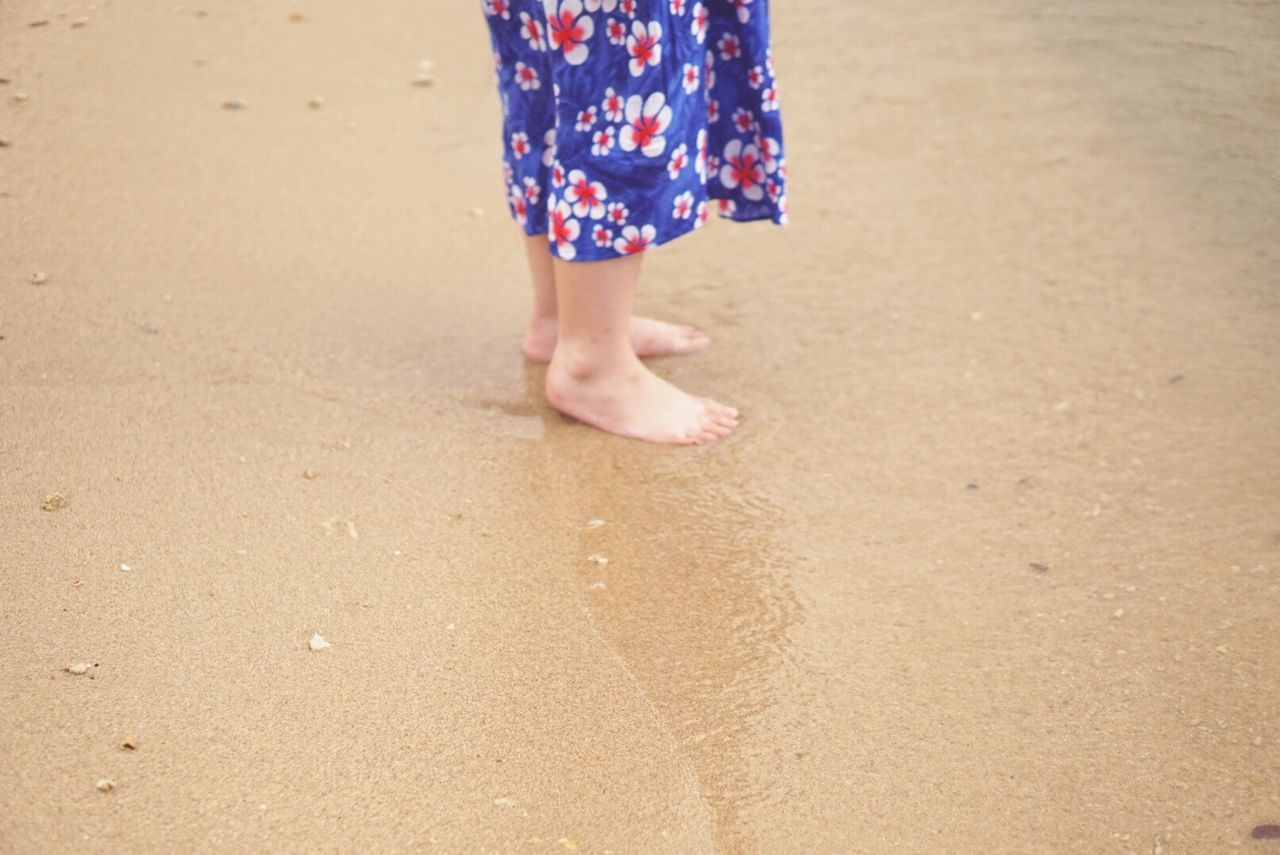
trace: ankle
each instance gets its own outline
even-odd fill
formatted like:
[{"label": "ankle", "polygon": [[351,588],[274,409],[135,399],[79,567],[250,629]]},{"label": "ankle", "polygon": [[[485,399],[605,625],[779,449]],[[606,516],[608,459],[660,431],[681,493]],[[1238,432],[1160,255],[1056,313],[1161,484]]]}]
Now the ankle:
[{"label": "ankle", "polygon": [[542,335],[550,333],[554,334],[558,327],[558,319],[554,316],[548,317],[539,315],[535,313],[529,320],[526,329],[526,334]]},{"label": "ankle", "polygon": [[570,341],[561,338],[557,343],[551,360],[553,368],[573,381],[584,382],[603,376],[612,375],[627,370],[630,364],[638,361],[628,342],[621,347],[611,345],[603,346]]}]

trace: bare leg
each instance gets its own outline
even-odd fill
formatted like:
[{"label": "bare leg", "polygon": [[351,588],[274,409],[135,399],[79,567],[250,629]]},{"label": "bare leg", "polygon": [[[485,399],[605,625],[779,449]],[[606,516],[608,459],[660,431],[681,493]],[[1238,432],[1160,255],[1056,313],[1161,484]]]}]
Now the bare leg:
[{"label": "bare leg", "polygon": [[638,254],[600,262],[566,262],[553,260],[559,316],[559,335],[547,374],[546,391],[553,406],[571,416],[608,432],[651,441],[679,444],[710,442],[727,435],[737,424],[737,410],[711,400],[690,395],[650,372],[640,361],[630,343],[631,313],[642,257]]},{"label": "bare leg", "polygon": [[[554,351],[558,334],[557,302],[554,270],[546,234],[532,236],[524,235],[523,241],[533,288],[533,312],[523,340],[522,349],[526,356],[534,361],[549,362]],[[710,338],[703,332],[695,328],[642,317],[632,317],[629,329],[629,337],[634,351],[641,357],[681,354],[701,349],[710,344]]]}]

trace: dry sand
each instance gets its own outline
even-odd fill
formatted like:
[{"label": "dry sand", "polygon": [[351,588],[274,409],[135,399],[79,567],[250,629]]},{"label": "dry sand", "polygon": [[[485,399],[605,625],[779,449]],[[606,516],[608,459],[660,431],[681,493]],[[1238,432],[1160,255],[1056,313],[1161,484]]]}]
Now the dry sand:
[{"label": "dry sand", "polygon": [[[721,224],[652,253],[640,302],[647,312],[707,326],[717,338],[710,352],[656,364],[679,383],[739,405],[748,420],[730,441],[690,452],[615,439],[557,417],[517,347],[528,299],[496,163],[498,114],[484,24],[473,3],[226,2],[181,8],[166,2],[3,0],[0,12],[0,318],[0,664],[0,849],[7,852],[424,850],[448,852],[1162,852],[1273,851],[1250,830],[1280,820],[1280,162],[1280,8],[1273,2],[777,2],[773,10],[792,173],[792,227]],[[435,85],[412,86],[420,59],[434,60]]]}]

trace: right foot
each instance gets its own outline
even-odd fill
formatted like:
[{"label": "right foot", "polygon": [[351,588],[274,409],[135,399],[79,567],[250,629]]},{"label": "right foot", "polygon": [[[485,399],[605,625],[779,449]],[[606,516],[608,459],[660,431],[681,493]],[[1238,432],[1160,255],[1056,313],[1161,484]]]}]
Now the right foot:
[{"label": "right foot", "polygon": [[614,434],[656,442],[685,445],[711,442],[728,435],[738,424],[738,410],[707,398],[690,395],[652,373],[636,358],[602,369],[575,363],[574,359],[557,353],[547,370],[546,391],[549,400],[556,409],[580,421]]}]

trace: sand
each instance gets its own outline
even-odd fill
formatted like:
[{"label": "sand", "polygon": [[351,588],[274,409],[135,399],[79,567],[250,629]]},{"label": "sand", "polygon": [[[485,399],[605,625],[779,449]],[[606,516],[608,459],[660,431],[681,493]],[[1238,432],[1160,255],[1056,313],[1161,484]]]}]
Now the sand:
[{"label": "sand", "polygon": [[[14,852],[222,851],[659,852],[1270,852],[1251,830],[1280,820],[1280,253],[1280,14],[1271,2],[775,2],[776,50],[791,169],[792,226],[718,224],[652,253],[639,303],[647,313],[705,326],[716,338],[708,352],[654,363],[661,375],[739,406],[746,421],[728,442],[687,451],[616,439],[558,417],[517,347],[529,300],[497,165],[498,114],[484,24],[473,3],[162,3],[7,0],[0,12],[0,402],[0,770],[0,850]],[[413,84],[428,59],[433,85]]]}]

